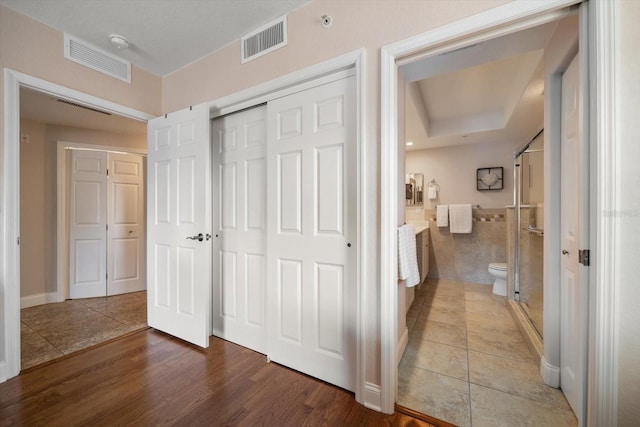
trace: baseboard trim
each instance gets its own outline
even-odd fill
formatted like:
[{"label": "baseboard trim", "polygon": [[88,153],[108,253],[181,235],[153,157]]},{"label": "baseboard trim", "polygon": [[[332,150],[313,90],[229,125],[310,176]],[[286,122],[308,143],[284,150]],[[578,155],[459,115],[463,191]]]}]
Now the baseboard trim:
[{"label": "baseboard trim", "polygon": [[47,293],[44,293],[21,297],[20,305],[21,309],[50,303],[59,302],[57,292],[51,292]]},{"label": "baseboard trim", "polygon": [[401,359],[408,344],[409,338],[408,328],[405,327],[399,340],[398,344],[397,355],[397,360],[398,364]]},{"label": "baseboard trim", "polygon": [[3,383],[7,381],[7,371],[6,362],[4,361],[0,361],[0,383]]},{"label": "baseboard trim", "polygon": [[559,388],[560,384],[560,368],[549,363],[548,363],[543,355],[541,358],[540,367],[540,374],[542,378],[544,383],[550,386],[555,388]]},{"label": "baseboard trim", "polygon": [[382,411],[381,402],[381,386],[372,383],[365,382],[364,389],[364,407],[380,412]]}]

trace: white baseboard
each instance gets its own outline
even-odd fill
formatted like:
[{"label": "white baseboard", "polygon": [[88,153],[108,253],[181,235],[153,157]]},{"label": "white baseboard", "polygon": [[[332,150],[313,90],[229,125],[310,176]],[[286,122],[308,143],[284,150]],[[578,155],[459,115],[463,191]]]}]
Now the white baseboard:
[{"label": "white baseboard", "polygon": [[560,368],[556,366],[552,365],[548,363],[543,354],[540,363],[540,374],[542,378],[544,383],[550,386],[555,388],[559,388],[560,382]]},{"label": "white baseboard", "polygon": [[50,292],[48,293],[44,293],[21,297],[21,309],[49,303],[59,302],[58,300],[58,296],[57,292]]},{"label": "white baseboard", "polygon": [[0,361],[0,383],[6,382],[7,380],[7,375],[6,362],[4,361]]},{"label": "white baseboard", "polygon": [[409,337],[408,328],[405,327],[403,332],[400,338],[398,343],[397,354],[397,362],[399,363],[408,344]]},{"label": "white baseboard", "polygon": [[363,405],[367,408],[380,412],[381,412],[381,386],[367,382],[365,382],[364,389],[364,401]]}]

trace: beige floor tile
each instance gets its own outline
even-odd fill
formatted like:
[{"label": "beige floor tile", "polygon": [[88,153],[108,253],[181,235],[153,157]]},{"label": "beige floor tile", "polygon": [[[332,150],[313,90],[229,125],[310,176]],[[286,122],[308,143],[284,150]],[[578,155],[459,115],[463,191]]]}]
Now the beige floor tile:
[{"label": "beige floor tile", "polygon": [[465,310],[469,313],[484,313],[488,314],[503,313],[508,313],[508,309],[505,300],[485,299],[487,300],[479,299],[471,299],[465,298]]},{"label": "beige floor tile", "polygon": [[465,292],[474,292],[491,293],[492,291],[492,285],[484,284],[469,283],[465,283],[464,286]]},{"label": "beige floor tile", "polygon": [[432,306],[437,307],[448,308],[454,310],[465,310],[465,302],[463,297],[454,295],[442,294],[437,294],[429,294],[425,299],[424,306]]},{"label": "beige floor tile", "polygon": [[412,340],[407,347],[401,360],[402,364],[413,366],[466,381],[468,381],[468,371],[467,350],[462,348],[425,340]]},{"label": "beige floor tile", "polygon": [[544,384],[540,376],[538,366],[528,362],[522,362],[477,352],[469,351],[469,377],[471,383],[494,389],[565,409],[570,409],[569,405],[561,391]]},{"label": "beige floor tile", "polygon": [[29,328],[23,326],[21,329],[21,369],[23,370],[31,367],[59,357],[64,354],[41,336]]},{"label": "beige floor tile", "polygon": [[465,313],[463,310],[458,310],[445,307],[425,305],[422,309],[418,316],[419,322],[435,321],[457,325],[464,325],[466,320]]},{"label": "beige floor tile", "polygon": [[464,324],[458,325],[434,321],[429,321],[425,322],[416,322],[416,323],[410,336],[410,340],[417,339],[428,340],[451,345],[463,348],[467,347],[466,330]]},{"label": "beige floor tile", "polygon": [[491,427],[544,426],[564,427],[577,425],[577,421],[572,411],[560,408],[510,394],[477,385],[471,383],[471,404],[472,422],[474,427],[493,426]]},{"label": "beige floor tile", "polygon": [[517,327],[513,319],[509,313],[486,313],[470,312],[466,314],[466,328],[491,332],[499,332],[503,331],[514,332],[518,331]]},{"label": "beige floor tile", "polygon": [[467,330],[467,341],[469,350],[475,351],[522,361],[533,362],[533,357],[529,349],[518,330],[512,331],[506,331],[492,332],[480,329],[474,329],[470,327]]},{"label": "beige floor tile", "polygon": [[470,426],[470,413],[469,386],[467,382],[407,365],[400,365],[399,369],[398,400],[399,404],[459,426]]}]

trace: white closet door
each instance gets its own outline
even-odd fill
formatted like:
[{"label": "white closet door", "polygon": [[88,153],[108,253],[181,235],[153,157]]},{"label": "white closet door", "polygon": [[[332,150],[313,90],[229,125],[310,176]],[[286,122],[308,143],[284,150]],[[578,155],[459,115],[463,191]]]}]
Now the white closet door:
[{"label": "white closet door", "polygon": [[70,202],[69,207],[69,277],[70,281],[69,292],[72,299],[79,298],[98,297],[106,295],[106,252],[107,220],[106,216],[107,190],[107,152],[71,150]]},{"label": "white closet door", "polygon": [[145,275],[145,262],[144,195],[143,160],[142,156],[127,154],[109,153],[108,206],[107,218],[108,222],[107,266],[108,270],[107,279],[107,295],[113,295],[144,290],[146,286]]},{"label": "white closet door", "polygon": [[210,127],[208,106],[201,104],[190,109],[184,110],[151,120],[148,125],[148,152],[147,167],[148,171],[147,212],[148,239],[147,250],[148,299],[148,325],[202,347],[208,347],[211,315],[211,242],[209,238],[211,224]]},{"label": "white closet door", "polygon": [[356,247],[356,124],[355,79],[350,77],[278,99],[268,104],[268,179],[267,272],[268,282],[267,295],[269,319],[268,354],[272,360],[349,390],[354,390],[356,383]]},{"label": "white closet door", "polygon": [[213,334],[261,353],[266,353],[265,302],[266,175],[265,155],[266,149],[266,105],[219,118],[213,121],[214,179],[214,248],[213,263],[214,267],[213,292]]}]

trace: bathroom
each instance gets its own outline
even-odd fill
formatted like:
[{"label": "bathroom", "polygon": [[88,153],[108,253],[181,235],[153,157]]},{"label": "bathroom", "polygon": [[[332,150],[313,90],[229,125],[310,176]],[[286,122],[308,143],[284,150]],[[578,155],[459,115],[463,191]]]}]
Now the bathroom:
[{"label": "bathroom", "polygon": [[[399,140],[407,143],[399,156],[404,163],[403,210],[404,223],[415,225],[418,264],[423,280],[417,287],[399,287],[398,405],[458,425],[482,425],[484,420],[513,416],[514,411],[542,425],[575,425],[576,417],[562,391],[548,386],[548,378],[541,378],[541,362],[543,358],[544,197],[549,184],[545,162],[545,81],[547,74],[545,48],[552,43],[559,32],[577,25],[575,16],[528,30],[527,40],[539,38],[544,48],[495,57],[499,59],[444,72],[433,72],[424,79],[417,79],[417,67],[404,69],[404,98],[399,100],[399,115],[405,117],[405,127],[399,130]],[[453,232],[446,209],[465,204],[471,228],[461,233]],[[463,50],[451,54],[450,62],[465,63]],[[517,38],[525,35],[516,33],[509,45],[517,44]],[[478,49],[491,49],[490,42]],[[430,63],[423,66],[428,74]]]}]

